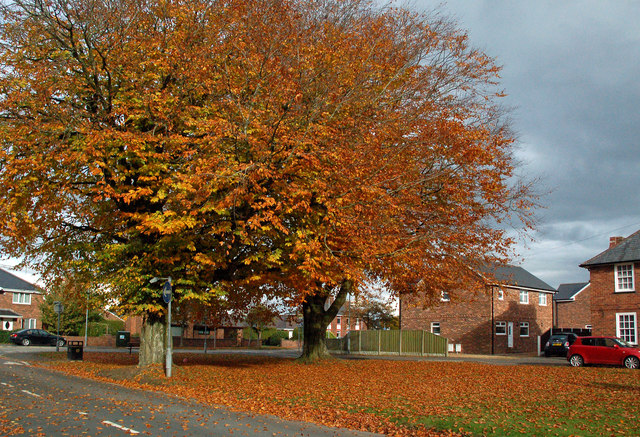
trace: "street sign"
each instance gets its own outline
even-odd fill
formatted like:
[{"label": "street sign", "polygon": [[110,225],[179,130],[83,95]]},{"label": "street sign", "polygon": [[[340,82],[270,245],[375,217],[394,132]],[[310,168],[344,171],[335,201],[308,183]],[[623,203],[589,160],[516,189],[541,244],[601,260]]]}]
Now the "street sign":
[{"label": "street sign", "polygon": [[170,303],[172,299],[172,286],[171,282],[168,280],[164,283],[163,289],[162,296],[165,303]]},{"label": "street sign", "polygon": [[58,314],[64,313],[63,312],[64,308],[62,303],[60,302],[54,302],[54,311]]}]

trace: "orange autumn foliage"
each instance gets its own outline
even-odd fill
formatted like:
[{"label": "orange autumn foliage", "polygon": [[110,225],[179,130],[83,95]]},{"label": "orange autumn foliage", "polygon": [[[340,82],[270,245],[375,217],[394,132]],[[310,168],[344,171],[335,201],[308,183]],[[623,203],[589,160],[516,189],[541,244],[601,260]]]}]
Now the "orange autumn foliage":
[{"label": "orange autumn foliage", "polygon": [[[640,411],[636,396],[640,386],[635,371],[610,368],[575,369],[568,366],[501,365],[446,361],[334,360],[316,365],[303,365],[292,360],[255,356],[184,354],[176,355],[178,364],[171,379],[166,379],[159,367],[131,378],[123,372],[135,363],[135,359],[126,354],[85,353],[85,362],[54,362],[42,364],[64,372],[117,383],[125,386],[169,393],[213,405],[224,405],[234,409],[333,426],[394,435],[433,436],[458,435],[570,435],[637,434],[640,430],[636,418]],[[508,357],[493,357],[504,360]]]},{"label": "orange autumn foliage", "polygon": [[[176,277],[176,300],[210,300],[222,297],[230,307],[245,308],[265,297],[305,307],[305,341],[315,344],[348,292],[357,292],[360,281],[369,275],[385,279],[396,292],[415,292],[417,282],[428,295],[460,285],[480,262],[505,260],[513,243],[499,225],[513,219],[527,229],[532,225],[529,208],[534,204],[528,186],[513,184],[515,164],[511,155],[513,139],[498,103],[498,68],[491,58],[470,47],[467,37],[448,20],[395,7],[381,8],[365,0],[171,1],[15,1],[2,8],[4,22],[0,55],[1,122],[0,173],[0,242],[10,255],[21,256],[45,274],[64,276],[70,271],[88,271],[95,282],[106,284],[123,311],[142,313],[150,325],[160,322],[165,312],[159,289],[148,285],[151,276]],[[331,295],[336,304],[326,312],[322,304]]]}]

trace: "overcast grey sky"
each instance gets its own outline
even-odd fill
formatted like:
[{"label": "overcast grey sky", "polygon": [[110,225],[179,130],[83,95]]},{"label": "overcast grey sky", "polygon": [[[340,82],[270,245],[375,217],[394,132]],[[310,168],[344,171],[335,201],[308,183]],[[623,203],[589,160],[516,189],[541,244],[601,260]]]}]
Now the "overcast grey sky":
[{"label": "overcast grey sky", "polygon": [[442,12],[457,19],[460,27],[468,31],[472,45],[483,50],[503,65],[502,84],[508,95],[504,104],[516,108],[512,114],[514,130],[519,133],[519,157],[528,164],[522,171],[543,181],[542,191],[551,191],[543,200],[546,208],[539,211],[539,229],[534,235],[536,242],[520,248],[523,267],[556,288],[560,283],[588,281],[588,272],[577,265],[607,248],[609,235],[627,236],[640,228],[640,155],[638,151],[640,126],[640,1],[590,1],[452,0],[442,4],[439,0],[411,0],[410,6],[428,11],[441,5]]},{"label": "overcast grey sky", "polygon": [[627,236],[640,228],[640,154],[638,150],[640,133],[640,1],[544,1],[450,0],[446,2],[427,0],[415,0],[406,4],[428,11],[438,7],[447,15],[455,18],[460,28],[468,30],[471,44],[493,57],[502,65],[502,85],[508,95],[505,104],[513,108],[513,126],[520,139],[518,157],[527,163],[523,170],[527,175],[540,177],[548,194],[541,200],[546,208],[539,211],[539,229],[534,235],[536,242],[520,248],[522,266],[556,288],[560,283],[588,281],[588,272],[577,265],[608,248],[608,237],[614,235]]}]

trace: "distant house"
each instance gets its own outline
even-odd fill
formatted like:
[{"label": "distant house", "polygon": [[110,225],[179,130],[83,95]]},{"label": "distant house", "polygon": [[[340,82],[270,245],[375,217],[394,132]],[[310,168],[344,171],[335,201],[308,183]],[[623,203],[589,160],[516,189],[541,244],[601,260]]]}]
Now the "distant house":
[{"label": "distant house", "polygon": [[616,336],[634,344],[638,344],[638,315],[640,311],[640,295],[637,289],[636,273],[640,267],[640,230],[627,237],[611,237],[608,249],[579,265],[589,270],[591,294],[591,317],[592,331],[594,335],[605,335]]},{"label": "distant house", "polygon": [[439,302],[426,309],[412,296],[403,296],[400,301],[401,329],[415,329],[426,330],[447,338],[455,350],[463,353],[482,354],[497,354],[523,352],[538,352],[540,337],[552,328],[552,297],[557,290],[521,267],[507,265],[488,268],[486,273],[490,273],[492,279],[483,280],[484,288],[459,290],[455,292],[456,299],[451,299],[448,293],[444,292]]},{"label": "distant house", "polygon": [[350,330],[365,330],[366,326],[357,313],[355,308],[350,308],[350,304],[347,300],[343,305],[334,319],[329,324],[326,329],[326,330],[334,335],[338,338],[344,337]]},{"label": "distant house", "polygon": [[15,330],[25,328],[42,328],[42,322],[40,306],[44,298],[42,292],[34,285],[24,280],[5,270],[0,269],[0,329],[7,331]]},{"label": "distant house", "polygon": [[[196,346],[200,347],[206,338],[209,342],[208,347],[232,347],[246,345],[246,340],[243,340],[243,330],[250,326],[244,321],[239,321],[230,317],[214,325],[206,325],[201,323],[193,322],[186,323],[184,326],[178,324],[172,323],[171,331],[174,345],[181,346]],[[135,315],[124,316],[125,327],[124,329],[129,332],[132,337],[138,337],[141,333],[143,322],[143,317]]]},{"label": "distant house", "polygon": [[572,283],[560,284],[556,293],[553,298],[554,308],[554,328],[565,329],[591,329],[591,290],[589,282],[583,282],[581,283]]},{"label": "distant house", "polygon": [[294,313],[290,313],[288,314],[281,314],[274,318],[273,327],[278,330],[282,331],[286,331],[288,334],[288,338],[292,340],[293,336],[294,330],[301,326],[302,316]]}]

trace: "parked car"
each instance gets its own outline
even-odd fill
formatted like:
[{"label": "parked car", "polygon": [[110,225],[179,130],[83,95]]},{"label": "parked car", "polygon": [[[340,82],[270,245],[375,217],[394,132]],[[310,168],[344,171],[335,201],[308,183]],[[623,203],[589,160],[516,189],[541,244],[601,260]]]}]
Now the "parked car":
[{"label": "parked car", "polygon": [[571,345],[567,354],[567,359],[573,367],[578,367],[587,364],[596,364],[621,365],[632,369],[636,369],[640,368],[640,349],[636,346],[630,344],[623,340],[613,337],[578,337],[575,342]]},{"label": "parked car", "polygon": [[566,356],[568,352],[569,348],[575,341],[579,337],[573,333],[559,333],[557,334],[553,334],[546,343],[544,352],[546,357],[552,356]]},{"label": "parked car", "polygon": [[63,346],[67,343],[64,337],[55,335],[40,329],[22,329],[10,335],[10,339],[13,343],[26,346],[33,345],[40,345]]}]

